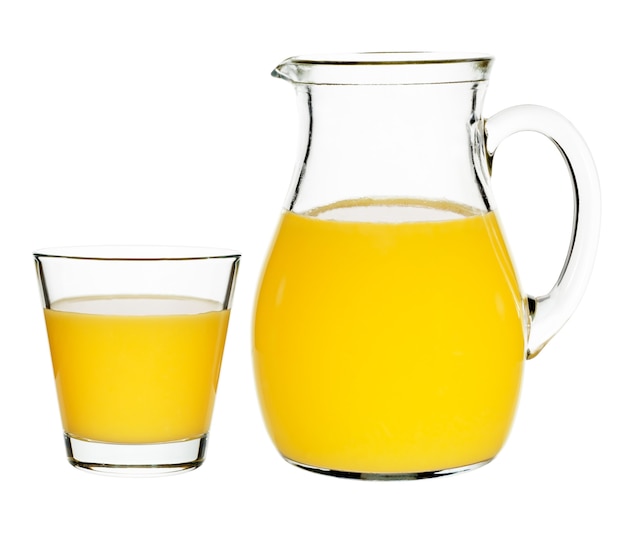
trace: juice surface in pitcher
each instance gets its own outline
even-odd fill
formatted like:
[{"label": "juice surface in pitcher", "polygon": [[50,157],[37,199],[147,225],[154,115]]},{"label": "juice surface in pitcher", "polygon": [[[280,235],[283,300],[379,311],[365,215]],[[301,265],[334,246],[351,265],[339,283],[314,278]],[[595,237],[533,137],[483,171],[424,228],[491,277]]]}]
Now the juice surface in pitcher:
[{"label": "juice surface in pitcher", "polygon": [[270,435],[283,456],[301,465],[354,473],[417,473],[460,467],[489,460],[499,451],[511,426],[519,391],[525,354],[524,302],[495,215],[454,204],[407,200],[379,201],[364,199],[338,203],[301,214],[284,212],[265,267],[257,298],[254,338],[255,369],[260,401]]}]

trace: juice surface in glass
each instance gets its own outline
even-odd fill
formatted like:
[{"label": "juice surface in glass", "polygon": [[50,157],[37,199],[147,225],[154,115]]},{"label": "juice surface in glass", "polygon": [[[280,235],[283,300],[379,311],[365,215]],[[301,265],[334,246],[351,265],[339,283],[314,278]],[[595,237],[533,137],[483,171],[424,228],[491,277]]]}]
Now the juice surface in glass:
[{"label": "juice surface in glass", "polygon": [[120,443],[142,443],[165,442],[200,437],[209,430],[229,316],[229,312],[213,301],[188,298],[145,296],[110,296],[106,297],[84,297],[57,301],[44,311],[62,420],[66,433],[80,439]]},{"label": "juice surface in glass", "polygon": [[525,351],[525,307],[495,214],[453,204],[400,200],[391,201],[353,200],[303,213],[284,212],[258,290],[254,332],[255,371],[260,401],[269,432],[282,455],[302,465],[348,472],[375,473],[411,473],[460,467],[489,460],[499,451],[511,426],[520,387]]}]

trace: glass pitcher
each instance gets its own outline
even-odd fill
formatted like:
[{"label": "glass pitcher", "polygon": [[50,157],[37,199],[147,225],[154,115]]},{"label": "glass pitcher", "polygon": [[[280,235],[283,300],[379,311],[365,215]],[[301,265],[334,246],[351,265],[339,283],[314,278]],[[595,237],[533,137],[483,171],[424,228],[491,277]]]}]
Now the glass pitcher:
[{"label": "glass pitcher", "polygon": [[[287,200],[261,277],[255,306],[253,349],[258,395],[268,432],[283,458],[299,467],[331,475],[367,479],[402,479],[438,476],[482,466],[495,458],[509,432],[517,403],[525,359],[533,357],[562,326],[578,304],[590,276],[599,232],[600,196],[595,167],[585,143],[568,121],[551,109],[530,105],[509,108],[485,120],[481,114],[492,58],[485,56],[446,56],[429,53],[380,53],[288,58],[271,73],[294,84],[301,118],[299,154]],[[554,141],[571,173],[574,196],[574,220],[567,259],[553,289],[545,296],[528,296],[521,290],[494,208],[490,184],[491,163],[499,143],[514,132],[536,130]]]}]

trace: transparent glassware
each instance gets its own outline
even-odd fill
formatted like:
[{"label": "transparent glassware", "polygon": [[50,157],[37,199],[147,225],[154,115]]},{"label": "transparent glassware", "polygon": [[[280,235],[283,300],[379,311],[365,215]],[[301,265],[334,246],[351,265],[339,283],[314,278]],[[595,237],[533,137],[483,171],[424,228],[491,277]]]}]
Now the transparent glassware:
[{"label": "transparent glassware", "polygon": [[[486,119],[481,114],[492,61],[490,56],[425,53],[369,53],[290,58],[276,67],[272,74],[293,84],[297,98],[300,137],[295,169],[282,216],[260,280],[255,309],[253,347],[257,390],[268,431],[282,456],[299,467],[337,476],[380,479],[421,478],[457,472],[485,464],[497,454],[509,432],[519,394],[524,359],[535,356],[573,313],[583,294],[592,269],[599,232],[600,194],[595,167],[587,146],[573,126],[557,112],[535,105],[515,106]],[[521,290],[500,228],[490,185],[492,164],[498,145],[513,133],[530,130],[542,133],[554,142],[570,172],[575,202],[570,246],[565,263],[550,292],[542,296],[528,295]]]},{"label": "transparent glassware", "polygon": [[133,246],[90,246],[40,249],[34,254],[51,355],[68,460],[75,467],[93,472],[129,476],[149,476],[178,473],[194,469],[203,464],[218,382],[240,256],[234,251],[212,248]]}]

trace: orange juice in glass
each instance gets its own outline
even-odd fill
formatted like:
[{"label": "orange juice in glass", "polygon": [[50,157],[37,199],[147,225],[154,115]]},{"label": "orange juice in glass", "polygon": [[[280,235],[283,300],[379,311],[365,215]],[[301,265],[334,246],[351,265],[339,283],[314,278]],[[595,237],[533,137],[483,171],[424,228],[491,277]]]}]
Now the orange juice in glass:
[{"label": "orange juice in glass", "polygon": [[75,466],[96,471],[127,474],[159,474],[197,468],[203,461],[217,387],[239,257],[235,252],[199,248],[120,248],[63,248],[42,250],[35,253],[44,306],[44,313],[61,416],[69,461]]}]

